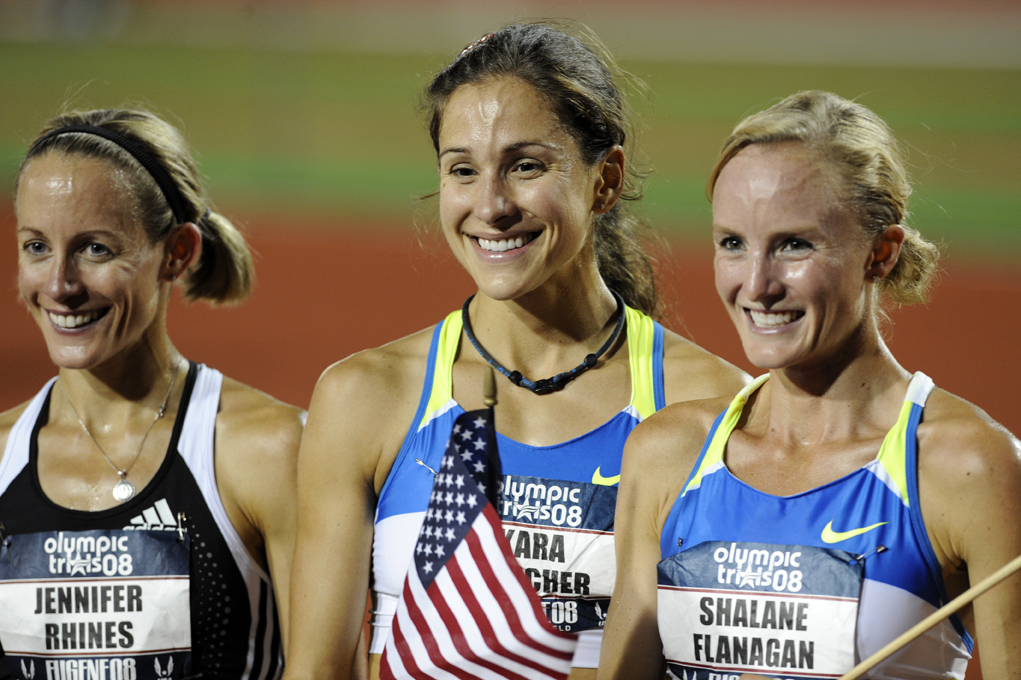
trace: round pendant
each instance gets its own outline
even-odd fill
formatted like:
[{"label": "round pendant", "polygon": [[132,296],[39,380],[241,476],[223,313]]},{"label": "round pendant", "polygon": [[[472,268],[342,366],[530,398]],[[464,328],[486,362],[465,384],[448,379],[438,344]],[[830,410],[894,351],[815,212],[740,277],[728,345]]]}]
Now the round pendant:
[{"label": "round pendant", "polygon": [[112,495],[117,501],[122,503],[132,498],[135,494],[136,490],[134,485],[129,481],[122,478],[115,486],[112,491]]}]

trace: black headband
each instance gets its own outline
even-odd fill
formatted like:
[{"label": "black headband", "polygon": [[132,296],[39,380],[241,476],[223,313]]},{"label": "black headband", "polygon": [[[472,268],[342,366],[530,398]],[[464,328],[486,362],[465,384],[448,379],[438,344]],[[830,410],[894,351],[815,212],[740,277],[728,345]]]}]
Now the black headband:
[{"label": "black headband", "polygon": [[102,137],[114,143],[132,155],[148,172],[160,188],[172,211],[176,224],[182,224],[187,221],[183,201],[178,188],[169,173],[145,146],[135,138],[107,128],[88,125],[72,125],[51,131],[36,141],[29,151],[29,156],[48,140],[59,135],[75,132],[90,134]]}]

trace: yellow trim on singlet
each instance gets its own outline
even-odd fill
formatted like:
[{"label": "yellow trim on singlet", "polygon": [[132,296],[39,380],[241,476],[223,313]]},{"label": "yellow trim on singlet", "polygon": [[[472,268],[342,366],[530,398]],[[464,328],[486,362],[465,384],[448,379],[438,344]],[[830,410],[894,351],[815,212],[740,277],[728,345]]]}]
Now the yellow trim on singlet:
[{"label": "yellow trim on singlet", "polygon": [[629,356],[629,364],[632,388],[631,407],[644,419],[656,412],[655,395],[655,378],[653,368],[653,351],[655,332],[654,322],[649,316],[629,307],[625,307]]},{"label": "yellow trim on singlet", "polygon": [[[910,418],[915,402],[908,398],[902,404],[897,421],[891,429],[887,432],[876,459],[888,476],[890,481],[896,488],[905,506],[910,504],[906,464],[907,436]],[[724,415],[709,444],[696,472],[686,486],[682,495],[690,489],[700,486],[702,478],[709,469],[722,462],[727,441],[738,422],[748,399],[769,377],[768,373],[757,378],[743,388],[732,401]],[[917,380],[927,379],[922,373]]]},{"label": "yellow trim on singlet", "polygon": [[[653,361],[655,330],[654,321],[643,313],[625,306],[629,361],[632,389],[629,405],[644,419],[655,412],[655,379]],[[449,403],[452,398],[452,372],[463,329],[461,310],[456,310],[448,315],[442,323],[432,375],[432,384],[429,398],[422,420],[418,425],[419,429],[434,417],[435,413]]]},{"label": "yellow trim on singlet", "polygon": [[429,400],[419,427],[423,426],[432,418],[434,413],[447,404],[452,398],[452,374],[454,361],[458,349],[463,327],[462,322],[462,310],[456,310],[448,315],[442,323],[432,375],[432,384]]},{"label": "yellow trim on singlet", "polygon": [[685,487],[681,497],[693,488],[698,488],[705,473],[714,466],[722,462],[727,442],[732,432],[738,423],[748,398],[769,379],[768,373],[756,378],[742,389],[733,399],[715,431],[696,472]]},{"label": "yellow trim on singlet", "polygon": [[899,492],[901,499],[905,505],[910,506],[910,498],[908,486],[906,465],[907,435],[908,426],[914,403],[908,400],[903,403],[896,423],[887,434],[880,449],[877,459]]}]

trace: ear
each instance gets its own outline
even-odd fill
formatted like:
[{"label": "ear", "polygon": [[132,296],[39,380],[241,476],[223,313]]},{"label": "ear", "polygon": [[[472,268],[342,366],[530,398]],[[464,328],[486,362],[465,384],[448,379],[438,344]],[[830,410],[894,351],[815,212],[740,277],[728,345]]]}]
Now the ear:
[{"label": "ear", "polygon": [[623,149],[620,145],[614,145],[599,164],[599,172],[596,179],[592,210],[597,214],[602,214],[611,210],[623,190],[625,171],[625,155]]},{"label": "ear", "polygon": [[202,249],[202,237],[199,228],[193,223],[188,222],[175,227],[166,242],[165,261],[162,276],[163,280],[173,281],[181,276],[199,259]]},{"label": "ear", "polygon": [[906,233],[900,224],[886,226],[882,233],[877,236],[872,248],[866,270],[866,276],[870,279],[874,280],[883,278],[889,274],[897,263]]}]

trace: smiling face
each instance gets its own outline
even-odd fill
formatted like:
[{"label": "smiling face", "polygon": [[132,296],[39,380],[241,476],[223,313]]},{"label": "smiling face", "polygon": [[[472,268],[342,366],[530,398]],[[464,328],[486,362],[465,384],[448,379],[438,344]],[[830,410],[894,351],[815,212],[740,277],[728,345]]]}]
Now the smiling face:
[{"label": "smiling face", "polygon": [[16,207],[18,225],[19,265],[18,283],[20,295],[41,329],[52,360],[62,368],[92,368],[138,344],[146,333],[160,323],[166,299],[160,279],[165,250],[161,244],[151,244],[133,210],[133,195],[128,180],[106,160],[76,159],[53,153],[31,160],[19,179]]},{"label": "smiling face", "polygon": [[516,78],[508,77],[460,87],[446,103],[439,134],[440,214],[444,233],[453,251],[484,294],[495,299],[512,300],[550,281],[555,286],[571,286],[586,267],[595,272],[592,222],[604,184],[601,174],[604,163],[588,165],[581,158],[577,143],[531,86]]},{"label": "smiling face", "polygon": [[743,342],[746,355],[754,365],[764,368],[781,368],[799,365],[812,365],[834,357],[875,328],[868,283],[873,253],[857,215],[842,197],[840,176],[830,163],[798,143],[775,145],[752,145],[739,152],[721,171],[713,192],[713,206],[716,285]]}]

